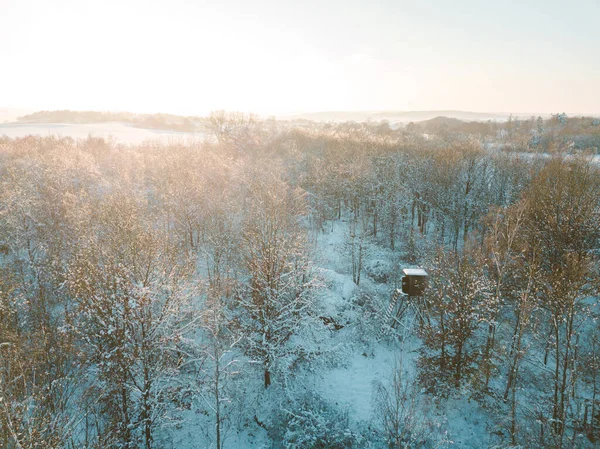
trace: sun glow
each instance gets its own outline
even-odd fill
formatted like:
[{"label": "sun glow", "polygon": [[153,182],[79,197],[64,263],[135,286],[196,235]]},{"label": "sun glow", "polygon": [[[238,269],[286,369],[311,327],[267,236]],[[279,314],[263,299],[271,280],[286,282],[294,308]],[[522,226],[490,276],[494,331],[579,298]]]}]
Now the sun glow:
[{"label": "sun glow", "polygon": [[[539,17],[535,23],[521,23],[535,8],[531,5],[521,14],[499,6],[476,7],[477,22],[440,2],[437,9],[413,2],[373,3],[307,0],[301,4],[270,0],[141,1],[3,0],[0,4],[0,39],[4,59],[11,69],[0,71],[0,106],[45,109],[89,109],[200,114],[219,109],[275,114],[330,110],[399,110],[454,109],[482,111],[596,112],[599,89],[600,61],[590,57],[599,39],[597,28],[581,24],[582,36],[575,37],[556,27],[560,21],[573,19],[574,8]],[[589,14],[577,14],[577,20],[586,22],[600,7],[588,4]],[[515,29],[507,41],[504,23],[515,22]],[[552,36],[543,35],[544,27],[554,30]]]},{"label": "sun glow", "polygon": [[326,108],[331,105],[344,108],[348,92],[339,68],[324,54],[307,40],[285,27],[265,26],[255,15],[232,16],[214,6],[195,9],[194,19],[182,17],[164,17],[159,9],[144,8],[139,10],[123,7],[85,9],[74,3],[68,8],[48,10],[48,15],[28,17],[28,29],[36,29],[36,36],[21,35],[30,54],[16,53],[11,54],[18,66],[24,68],[19,84],[14,86],[21,102],[51,108],[63,103],[73,109],[124,109],[145,112],[164,110],[180,113],[204,113],[216,109],[248,110],[261,113]]}]

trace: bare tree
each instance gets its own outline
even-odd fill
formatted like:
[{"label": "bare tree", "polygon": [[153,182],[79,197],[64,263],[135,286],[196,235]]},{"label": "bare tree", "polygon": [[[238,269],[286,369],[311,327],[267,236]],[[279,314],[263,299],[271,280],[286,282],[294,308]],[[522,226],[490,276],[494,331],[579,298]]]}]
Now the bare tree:
[{"label": "bare tree", "polygon": [[389,449],[422,448],[441,448],[446,446],[448,442],[443,438],[439,428],[428,416],[428,409],[427,399],[418,393],[420,389],[418,383],[406,373],[401,360],[396,362],[389,384],[378,382],[374,385],[374,401],[376,408],[375,412],[381,423],[385,443]]},{"label": "bare tree", "polygon": [[195,361],[198,375],[197,380],[202,385],[197,397],[211,416],[211,423],[214,430],[215,448],[220,449],[224,448],[224,442],[232,420],[236,402],[240,402],[240,398],[235,398],[232,384],[240,372],[241,367],[236,346],[240,343],[241,336],[235,334],[235,329],[228,316],[228,309],[224,299],[233,290],[222,284],[219,291],[213,287],[208,292],[202,313],[200,328],[202,332],[200,343],[198,348],[200,357]]}]

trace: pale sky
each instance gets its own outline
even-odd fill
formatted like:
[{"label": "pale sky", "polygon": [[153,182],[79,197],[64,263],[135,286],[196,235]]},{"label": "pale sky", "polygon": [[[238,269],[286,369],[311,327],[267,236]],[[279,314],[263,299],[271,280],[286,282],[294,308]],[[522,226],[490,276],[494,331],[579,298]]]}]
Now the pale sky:
[{"label": "pale sky", "polygon": [[600,0],[304,0],[0,0],[0,106],[38,109],[115,110],[201,114],[217,109],[248,111],[264,114],[343,110],[431,110],[452,109],[483,112],[600,113]]}]

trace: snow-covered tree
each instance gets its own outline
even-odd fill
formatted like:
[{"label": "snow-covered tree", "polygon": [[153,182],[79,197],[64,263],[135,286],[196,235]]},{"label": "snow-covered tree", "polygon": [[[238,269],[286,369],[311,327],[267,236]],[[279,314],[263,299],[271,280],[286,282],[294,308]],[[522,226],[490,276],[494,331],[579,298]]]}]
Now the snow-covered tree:
[{"label": "snow-covered tree", "polygon": [[238,301],[241,308],[240,325],[245,333],[248,354],[263,365],[265,388],[271,384],[271,374],[284,352],[286,343],[302,323],[302,318],[308,313],[311,306],[311,288],[314,281],[307,253],[306,232],[302,229],[300,221],[305,211],[305,201],[302,192],[289,188],[277,175],[267,174],[248,181],[249,197],[246,203],[247,213],[243,226],[242,247],[243,266],[248,279],[245,288],[240,292]]},{"label": "snow-covered tree", "polygon": [[597,257],[589,250],[600,246],[600,174],[597,167],[590,160],[553,158],[533,180],[525,193],[529,206],[526,213],[525,224],[529,241],[539,248],[539,272],[541,304],[549,312],[549,340],[553,345],[554,371],[552,402],[552,429],[559,441],[563,441],[570,399],[569,393],[573,380],[573,371],[577,357],[577,344],[579,329],[590,313],[590,303],[585,298],[593,293],[598,276]]},{"label": "snow-covered tree", "polygon": [[102,444],[126,448],[136,447],[139,440],[148,449],[152,447],[154,429],[160,422],[168,402],[165,392],[165,382],[177,373],[177,348],[186,315],[186,296],[183,289],[186,272],[185,259],[175,252],[165,235],[145,223],[140,206],[133,195],[114,194],[99,206],[99,222],[93,233],[80,241],[80,250],[71,265],[68,276],[69,289],[77,303],[77,315],[74,325],[86,355],[94,389],[99,392],[107,422],[97,424],[104,427]]},{"label": "snow-covered tree", "polygon": [[235,396],[234,383],[240,375],[242,367],[239,358],[240,353],[237,347],[241,340],[242,336],[236,333],[236,328],[231,322],[226,302],[227,298],[232,292],[231,286],[222,285],[218,288],[212,286],[206,295],[198,325],[199,330],[198,335],[199,339],[192,349],[197,356],[190,361],[194,366],[195,377],[194,381],[198,387],[193,394],[199,406],[206,411],[209,416],[210,427],[214,430],[214,444],[217,449],[222,449],[228,432],[231,427],[236,409],[243,399]]},{"label": "snow-covered tree", "polygon": [[440,250],[433,260],[430,273],[431,282],[424,299],[429,319],[422,326],[424,345],[420,361],[421,369],[420,377],[425,386],[431,389],[439,382],[458,387],[463,383],[464,379],[472,374],[475,367],[476,355],[473,340],[474,333],[488,314],[488,302],[492,296],[490,283],[485,275],[479,252],[474,250],[460,254],[453,252],[444,252]]}]

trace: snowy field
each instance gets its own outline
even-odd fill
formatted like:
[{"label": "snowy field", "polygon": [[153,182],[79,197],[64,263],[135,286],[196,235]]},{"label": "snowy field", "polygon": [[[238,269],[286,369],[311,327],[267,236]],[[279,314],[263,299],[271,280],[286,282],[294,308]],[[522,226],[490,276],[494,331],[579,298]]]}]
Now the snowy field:
[{"label": "snowy field", "polygon": [[158,141],[162,143],[179,142],[187,142],[204,139],[205,135],[200,133],[188,133],[163,130],[139,128],[120,122],[111,122],[109,123],[85,124],[65,124],[61,123],[27,124],[16,123],[0,124],[0,136],[5,135],[12,138],[23,137],[29,135],[67,137],[71,137],[75,139],[84,139],[89,136],[115,139],[117,143],[130,144],[139,144],[148,141]]}]

